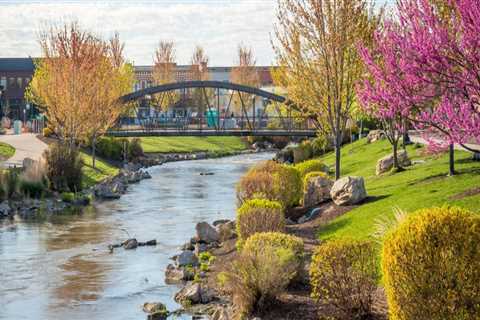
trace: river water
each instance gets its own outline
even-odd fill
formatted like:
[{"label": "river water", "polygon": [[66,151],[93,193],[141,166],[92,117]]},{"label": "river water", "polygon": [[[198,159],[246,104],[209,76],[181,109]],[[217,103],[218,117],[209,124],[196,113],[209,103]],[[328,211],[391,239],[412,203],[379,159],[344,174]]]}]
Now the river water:
[{"label": "river water", "polygon": [[[153,178],[130,186],[128,193],[119,200],[101,203],[85,210],[82,214],[52,217],[43,221],[0,221],[0,319],[60,319],[77,320],[94,319],[146,319],[141,307],[146,302],[164,302],[170,311],[179,307],[172,299],[178,287],[164,284],[164,271],[172,255],[178,253],[180,245],[186,242],[194,233],[195,223],[235,217],[235,184],[243,173],[254,163],[273,156],[265,153],[195,161],[174,162],[148,169]],[[154,247],[141,247],[134,250],[117,249],[111,255],[107,248],[108,244],[121,242],[130,236],[142,241],[157,239],[158,245]],[[200,175],[201,172],[213,172],[215,175]]]}]

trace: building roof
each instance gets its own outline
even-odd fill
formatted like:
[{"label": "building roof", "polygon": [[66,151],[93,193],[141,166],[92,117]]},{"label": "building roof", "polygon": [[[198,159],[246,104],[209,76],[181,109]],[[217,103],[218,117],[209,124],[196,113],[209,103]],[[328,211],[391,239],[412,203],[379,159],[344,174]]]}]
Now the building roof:
[{"label": "building roof", "polygon": [[0,58],[0,71],[29,71],[33,72],[35,67],[34,63],[32,58]]}]

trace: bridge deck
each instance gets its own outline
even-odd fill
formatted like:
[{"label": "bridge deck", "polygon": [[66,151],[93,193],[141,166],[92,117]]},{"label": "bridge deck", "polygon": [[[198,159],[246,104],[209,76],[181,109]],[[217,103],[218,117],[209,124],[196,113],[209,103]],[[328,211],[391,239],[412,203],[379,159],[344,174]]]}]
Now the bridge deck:
[{"label": "bridge deck", "polygon": [[317,133],[313,130],[257,130],[251,130],[227,129],[223,130],[207,129],[200,130],[196,129],[181,130],[173,129],[161,129],[143,130],[112,130],[106,133],[108,136],[117,137],[137,137],[160,136],[287,136],[310,137],[315,137]]}]

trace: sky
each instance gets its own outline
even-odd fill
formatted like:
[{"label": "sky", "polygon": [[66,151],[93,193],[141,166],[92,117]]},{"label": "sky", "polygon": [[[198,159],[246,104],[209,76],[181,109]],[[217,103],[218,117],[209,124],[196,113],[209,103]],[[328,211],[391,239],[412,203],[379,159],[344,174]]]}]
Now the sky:
[{"label": "sky", "polygon": [[276,0],[159,0],[155,1],[129,0],[91,1],[87,0],[53,1],[12,1],[0,0],[0,57],[39,57],[38,32],[46,26],[76,20],[85,28],[107,39],[117,30],[125,46],[125,56],[136,65],[152,65],[154,51],[160,40],[175,41],[177,64],[189,64],[195,45],[202,45],[210,58],[210,66],[227,66],[236,64],[236,54],[239,43],[251,47],[256,55],[257,65],[271,65],[274,61],[274,54],[270,42],[272,35],[275,18]]}]

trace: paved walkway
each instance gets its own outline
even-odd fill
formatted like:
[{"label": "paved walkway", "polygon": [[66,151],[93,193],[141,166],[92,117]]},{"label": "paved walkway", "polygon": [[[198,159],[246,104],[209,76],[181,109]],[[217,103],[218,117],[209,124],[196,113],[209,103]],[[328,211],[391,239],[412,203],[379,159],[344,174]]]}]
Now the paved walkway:
[{"label": "paved walkway", "polygon": [[8,134],[4,135],[0,135],[0,141],[11,145],[16,149],[15,154],[10,158],[5,161],[1,162],[0,166],[7,167],[21,167],[24,159],[29,158],[36,160],[40,159],[44,151],[47,147],[47,145],[36,137],[36,135],[31,133],[27,133],[19,135]]},{"label": "paved walkway", "polygon": [[[421,135],[421,133],[414,131],[409,131],[409,136],[411,141],[415,143],[425,144],[429,144],[428,143]],[[467,142],[466,146],[475,150],[480,150],[480,144],[468,143]],[[460,145],[455,143],[454,148],[457,150],[465,151],[469,151],[464,148]]]}]

